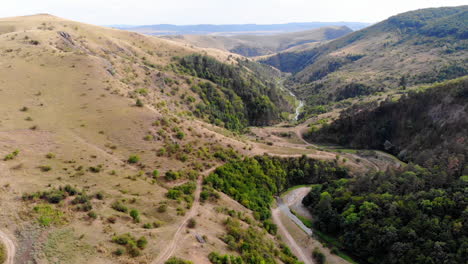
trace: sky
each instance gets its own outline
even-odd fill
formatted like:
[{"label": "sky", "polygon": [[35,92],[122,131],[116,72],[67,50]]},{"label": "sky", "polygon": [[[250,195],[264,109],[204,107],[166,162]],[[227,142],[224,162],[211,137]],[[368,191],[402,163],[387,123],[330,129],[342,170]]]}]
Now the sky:
[{"label": "sky", "polygon": [[378,22],[398,13],[423,8],[431,7],[467,5],[468,0],[15,0],[9,1],[3,0],[0,9],[0,17],[7,17],[42,13],[46,13],[65,18],[98,25],[107,25],[124,24],[131,25],[174,24],[180,25],[195,24],[244,24],[248,23],[261,24],[267,24],[297,22],[313,22],[317,21],[330,22],[342,21],[363,22]]}]

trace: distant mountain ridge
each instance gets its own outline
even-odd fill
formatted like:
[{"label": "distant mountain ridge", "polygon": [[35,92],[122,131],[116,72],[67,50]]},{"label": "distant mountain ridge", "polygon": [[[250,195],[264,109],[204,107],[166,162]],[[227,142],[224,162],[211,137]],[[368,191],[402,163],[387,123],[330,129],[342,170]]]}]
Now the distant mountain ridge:
[{"label": "distant mountain ridge", "polygon": [[264,35],[282,33],[303,31],[328,26],[345,26],[350,28],[353,30],[358,30],[371,25],[371,23],[357,22],[306,22],[302,23],[270,24],[235,24],[217,25],[211,24],[189,25],[179,25],[165,24],[132,26],[130,25],[110,25],[110,27],[128,30],[151,35],[186,35],[190,34],[201,35],[238,35],[253,34],[257,35],[262,34]]},{"label": "distant mountain ridge", "polygon": [[345,26],[330,26],[298,32],[292,32],[270,35],[244,35],[228,36],[206,35],[169,35],[160,37],[184,43],[188,43],[195,46],[206,48],[214,48],[239,54],[245,56],[250,57],[267,55],[304,45],[316,44],[341,37],[353,32],[351,29]]}]

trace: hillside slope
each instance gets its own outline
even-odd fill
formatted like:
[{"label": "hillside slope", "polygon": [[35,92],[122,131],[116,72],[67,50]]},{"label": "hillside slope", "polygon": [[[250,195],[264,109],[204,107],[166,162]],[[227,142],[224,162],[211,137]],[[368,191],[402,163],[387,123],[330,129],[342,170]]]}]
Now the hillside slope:
[{"label": "hillside slope", "polygon": [[468,144],[466,143],[468,132],[468,77],[462,78],[431,86],[404,96],[397,101],[386,100],[378,105],[374,103],[354,106],[342,112],[338,119],[318,130],[314,128],[308,133],[307,138],[314,141],[338,144],[352,148],[371,149],[379,149],[397,155],[400,159],[414,162],[428,168],[440,167],[450,175],[460,176],[468,173],[467,161],[468,153]]},{"label": "hillside slope", "polygon": [[[172,243],[185,249],[191,248],[195,240],[195,231],[186,228],[190,217],[203,222],[196,229],[197,234],[205,235],[211,243],[202,249],[197,243],[197,251],[190,256],[198,259],[197,263],[209,263],[208,256],[211,251],[226,253],[225,243],[217,237],[225,232],[224,217],[212,208],[226,206],[248,215],[250,211],[233,203],[228,197],[221,197],[215,204],[200,205],[201,177],[226,160],[246,152],[250,144],[212,131],[216,130],[228,135],[228,131],[197,120],[193,116],[204,99],[192,87],[209,85],[210,91],[229,101],[228,94],[237,100],[237,106],[242,106],[245,98],[235,94],[234,86],[223,87],[207,79],[181,71],[180,59],[204,53],[213,62],[242,76],[224,76],[224,82],[255,82],[255,89],[277,90],[265,84],[277,81],[255,73],[253,62],[246,66],[240,65],[237,56],[219,51],[188,48],[177,43],[135,33],[93,26],[46,15],[0,19],[0,172],[1,230],[14,235],[16,250],[15,263],[149,263],[160,256],[183,255],[185,251],[173,249],[168,242],[183,233],[184,237]],[[278,108],[275,103],[283,97],[279,91],[274,99],[265,95],[263,100]],[[279,240],[269,237],[272,246],[278,250]],[[243,85],[243,94],[249,94],[251,85]],[[203,210],[203,219],[197,214]],[[259,226],[254,219],[252,225]],[[209,116],[213,112],[203,112]]]},{"label": "hillside slope", "polygon": [[322,104],[375,93],[381,91],[410,86],[422,83],[429,83],[451,79],[468,74],[468,48],[468,6],[460,6],[417,10],[397,15],[377,24],[317,47],[303,51],[281,53],[264,59],[263,62],[284,71],[293,73],[290,84],[297,93],[311,105]]},{"label": "hillside slope", "polygon": [[195,46],[207,48],[215,48],[249,57],[267,55],[279,52],[305,44],[326,41],[341,37],[352,32],[352,30],[345,26],[340,27],[325,27],[304,31],[290,33],[286,33],[270,35],[247,35],[225,36],[199,35],[189,35],[167,36],[165,38],[191,44]]}]

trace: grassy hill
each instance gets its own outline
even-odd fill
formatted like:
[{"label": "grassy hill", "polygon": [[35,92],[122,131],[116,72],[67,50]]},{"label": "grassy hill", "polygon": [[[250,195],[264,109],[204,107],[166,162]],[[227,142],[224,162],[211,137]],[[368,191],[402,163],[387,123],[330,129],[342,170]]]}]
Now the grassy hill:
[{"label": "grassy hill", "polygon": [[450,175],[460,176],[468,173],[467,161],[468,153],[468,146],[466,142],[468,123],[468,78],[465,77],[427,87],[423,87],[404,96],[397,101],[387,100],[378,104],[374,102],[355,106],[343,111],[338,119],[320,129],[312,128],[307,137],[313,141],[337,144],[353,148],[370,149],[378,149],[389,152],[397,156],[402,160],[414,162],[428,168],[440,167]]},{"label": "grassy hill", "polygon": [[341,37],[352,32],[352,30],[345,26],[337,26],[333,27],[329,26],[305,31],[268,35],[247,35],[225,36],[201,35],[189,35],[167,36],[165,38],[191,44],[195,46],[207,48],[214,48],[223,50],[249,57],[266,55],[279,52],[305,44],[326,41]]},{"label": "grassy hill", "polygon": [[[225,243],[217,237],[225,231],[224,214],[213,207],[227,207],[247,216],[251,213],[222,194],[216,204],[208,204],[199,209],[200,215],[192,215],[196,197],[196,179],[209,169],[248,150],[249,145],[241,140],[226,137],[214,130],[229,134],[227,130],[204,123],[202,119],[233,129],[240,129],[253,122],[272,123],[280,121],[279,113],[290,108],[274,76],[260,73],[265,67],[225,52],[191,48],[166,40],[130,32],[88,25],[47,15],[0,19],[0,173],[1,227],[16,235],[18,262],[63,263],[149,263],[157,257],[173,254],[206,261],[210,251],[226,253]],[[188,215],[199,221],[197,231],[211,241],[203,250],[193,243],[193,236],[182,236],[179,227],[188,221]],[[188,63],[192,57],[202,57],[211,64],[192,68]],[[260,92],[264,93],[261,108],[253,107],[249,98]],[[204,71],[220,69],[222,79],[213,79]],[[222,119],[228,113],[233,120],[241,120],[238,127],[229,127],[229,119]],[[279,251],[279,240],[268,235],[269,245]],[[168,251],[167,241],[180,237],[174,244],[181,248]],[[230,113],[221,102],[235,103],[236,110]],[[206,87],[205,93],[199,93],[199,87]],[[256,230],[258,223],[252,218],[252,224]],[[216,103],[206,98],[217,98]],[[184,251],[197,249],[192,254]]]},{"label": "grassy hill", "polygon": [[280,53],[261,60],[283,71],[293,73],[290,84],[297,93],[311,105],[318,105],[360,96],[364,96],[392,89],[402,88],[418,84],[447,80],[466,75],[468,71],[467,65],[468,25],[468,6],[450,7],[425,9],[413,11],[394,16],[384,21],[325,44],[305,50]]}]

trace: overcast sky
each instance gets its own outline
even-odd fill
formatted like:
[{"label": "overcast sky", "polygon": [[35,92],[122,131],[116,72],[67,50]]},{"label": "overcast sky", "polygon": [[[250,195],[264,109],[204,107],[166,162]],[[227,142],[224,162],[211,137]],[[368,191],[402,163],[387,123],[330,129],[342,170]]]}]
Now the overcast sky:
[{"label": "overcast sky", "polygon": [[468,0],[9,0],[1,0],[0,17],[5,17],[43,13],[47,13],[74,20],[100,25],[123,24],[137,25],[148,24],[213,24],[236,24],[249,23],[264,24],[294,22],[337,21],[377,22],[399,13],[411,10],[429,7],[452,6],[468,4]]}]

